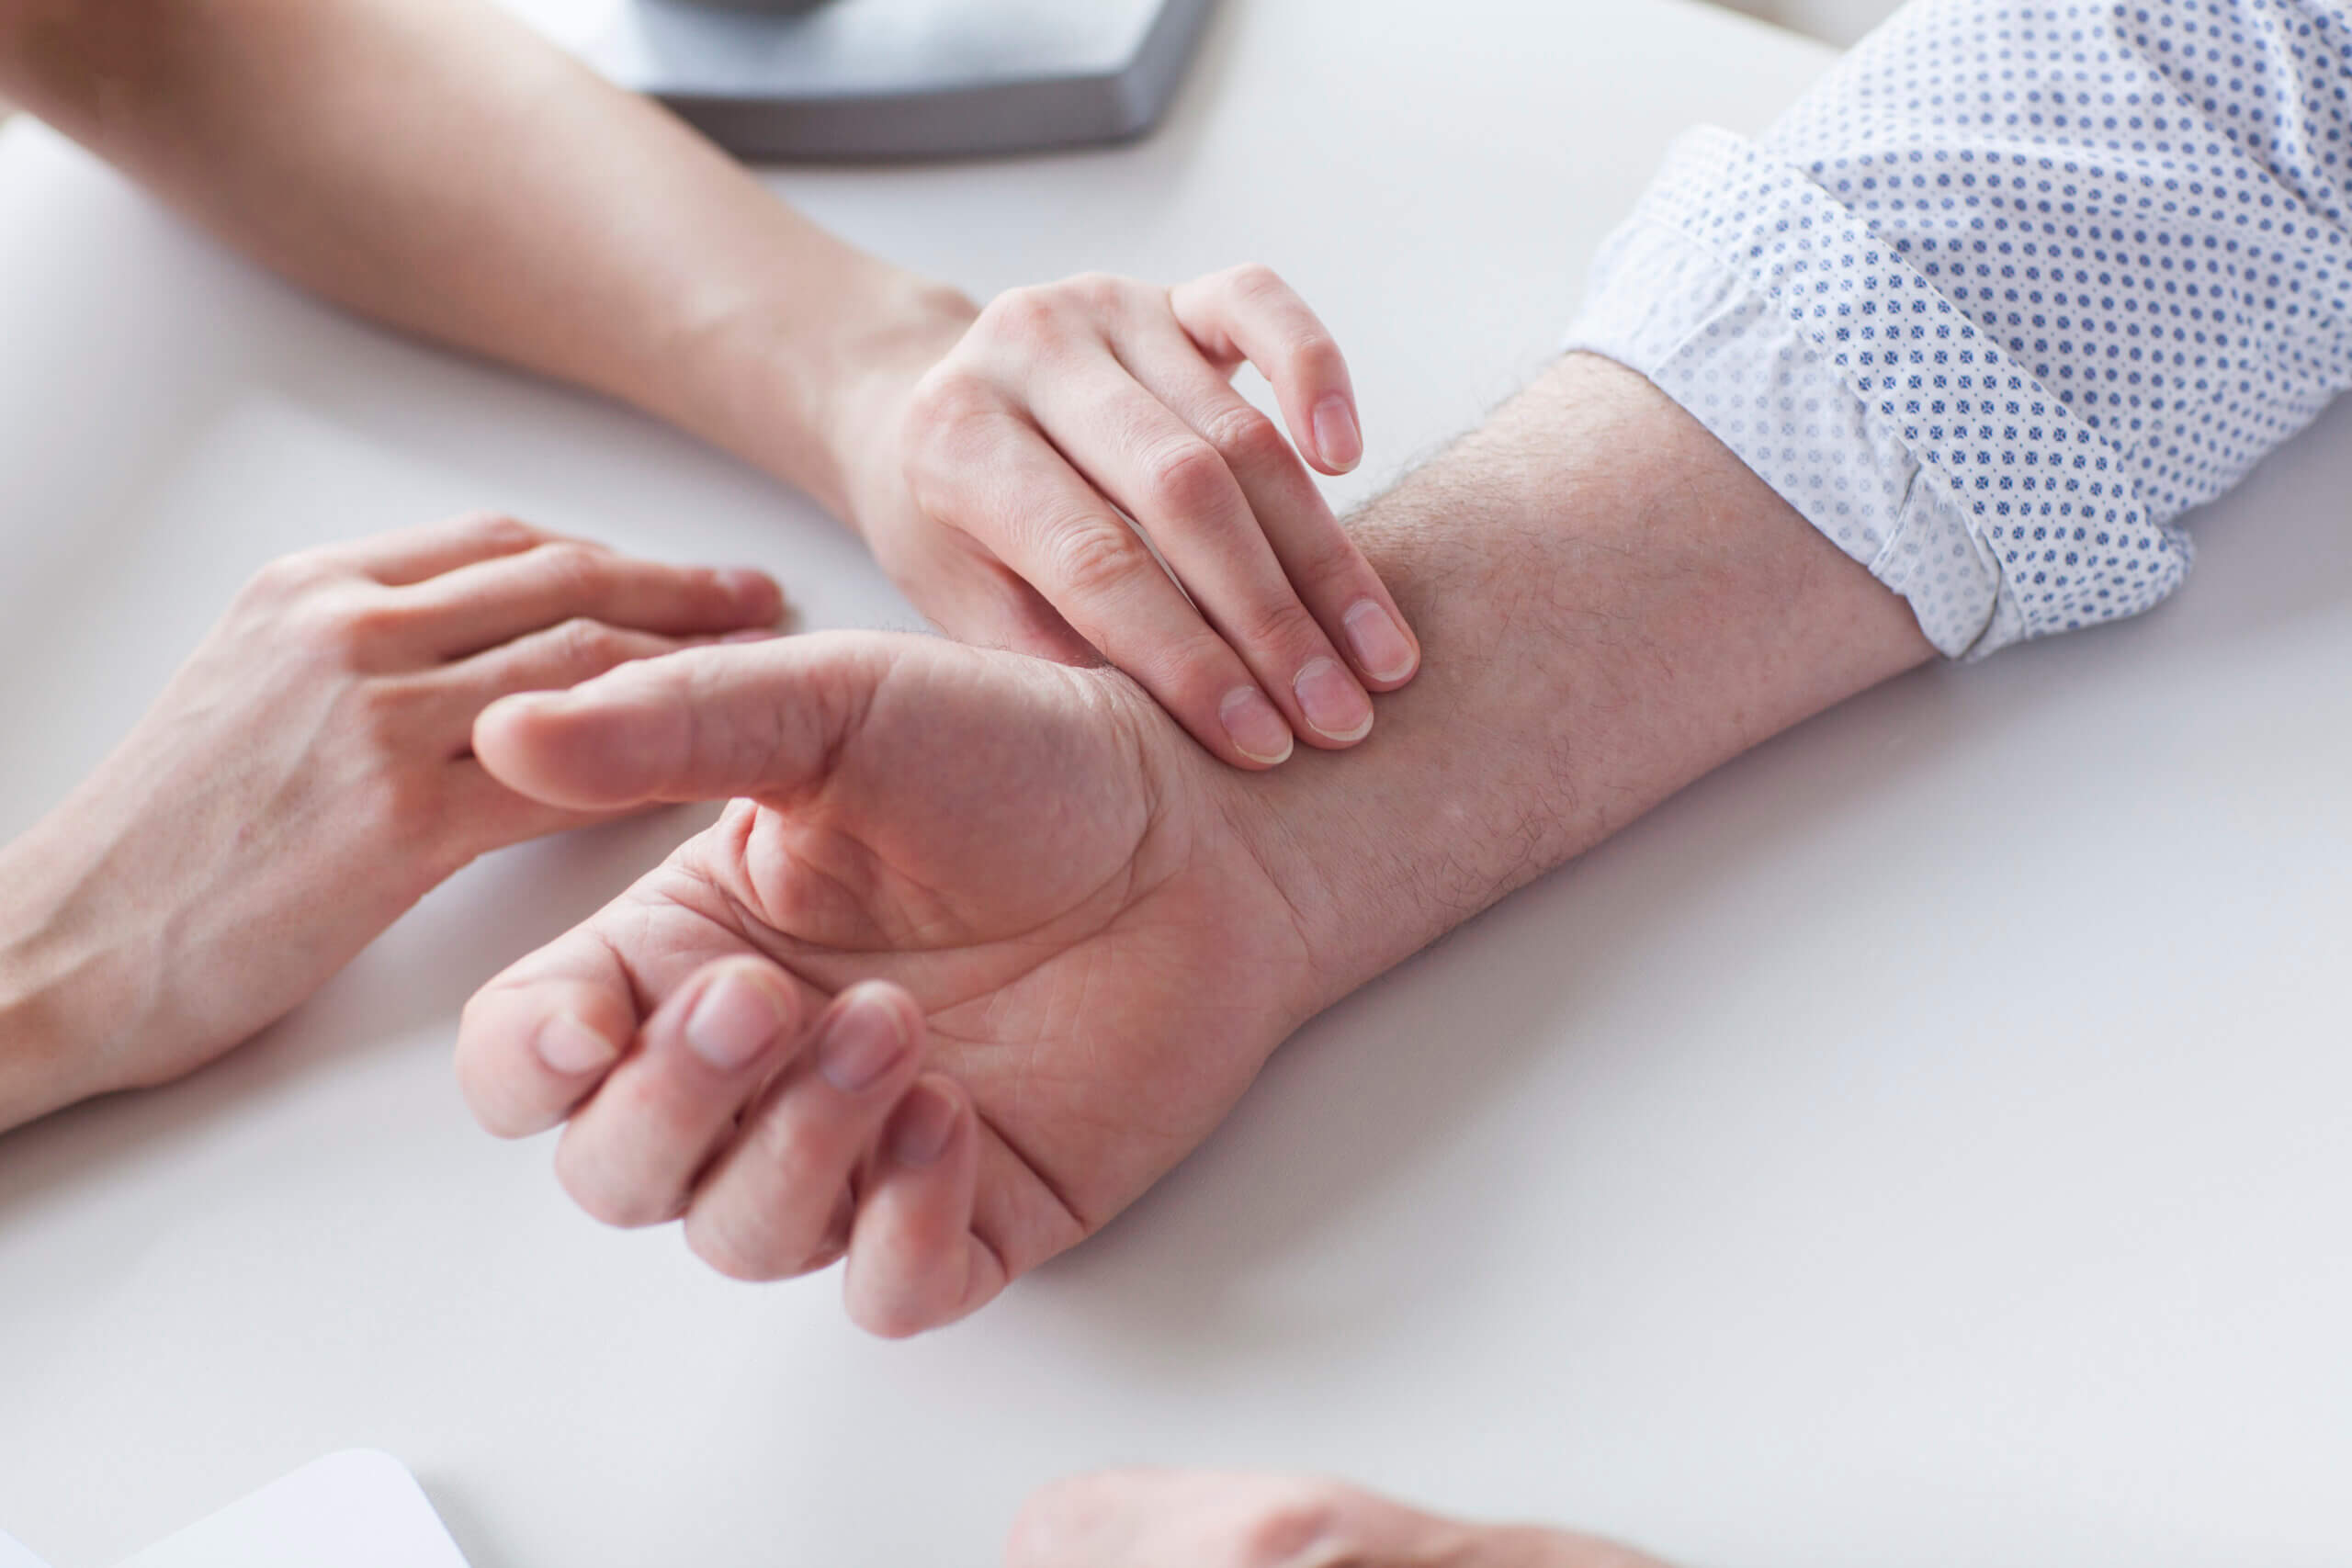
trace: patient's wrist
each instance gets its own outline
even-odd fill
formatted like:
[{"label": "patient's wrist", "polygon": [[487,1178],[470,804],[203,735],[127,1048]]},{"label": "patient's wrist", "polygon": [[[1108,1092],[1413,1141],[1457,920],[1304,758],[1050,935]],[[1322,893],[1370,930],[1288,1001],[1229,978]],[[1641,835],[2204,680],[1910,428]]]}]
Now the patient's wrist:
[{"label": "patient's wrist", "polygon": [[1932,655],[1905,605],[1815,531],[1690,417],[1638,376],[1603,359],[1573,355],[1474,435],[1351,522],[1425,644],[1422,672],[1411,686],[1381,699],[1374,736],[1349,754],[1303,753],[1251,787],[1257,809],[1274,812],[1265,840],[1303,925],[1325,1006],[1502,897],[1608,837],[1679,788],[1769,736]]}]

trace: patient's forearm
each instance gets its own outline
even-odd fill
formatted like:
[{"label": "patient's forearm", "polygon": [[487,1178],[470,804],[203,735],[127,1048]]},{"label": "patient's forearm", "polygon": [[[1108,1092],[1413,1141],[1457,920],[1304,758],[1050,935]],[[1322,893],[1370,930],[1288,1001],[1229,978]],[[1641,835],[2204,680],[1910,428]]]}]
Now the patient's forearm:
[{"label": "patient's forearm", "polygon": [[831,239],[661,109],[611,86],[483,0],[0,0],[0,95],[11,96],[132,174],[239,249],[336,301],[390,324],[630,401],[797,482],[839,513],[845,503],[828,431],[847,374],[910,343],[950,341],[967,317],[962,300]]},{"label": "patient's forearm", "polygon": [[1411,687],[1383,699],[1374,736],[1354,753],[1300,755],[1261,783],[1260,830],[1317,946],[1317,1008],[1367,979],[1505,894],[1602,840],[1679,788],[1764,739],[1932,656],[1907,606],[1825,539],[1679,409],[1638,376],[1603,359],[1572,355],[1460,446],[1366,510],[1351,525],[1425,639],[1424,672]]}]

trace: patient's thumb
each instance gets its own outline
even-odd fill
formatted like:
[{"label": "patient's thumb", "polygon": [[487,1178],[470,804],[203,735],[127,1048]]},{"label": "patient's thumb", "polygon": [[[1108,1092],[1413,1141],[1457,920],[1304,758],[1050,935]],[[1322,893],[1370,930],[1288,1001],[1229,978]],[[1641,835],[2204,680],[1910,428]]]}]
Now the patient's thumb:
[{"label": "patient's thumb", "polygon": [[819,783],[879,674],[878,650],[859,646],[868,639],[835,635],[700,648],[626,665],[569,690],[509,695],[483,710],[473,726],[474,753],[492,775],[516,792],[566,809],[611,812],[654,802],[785,796]]}]

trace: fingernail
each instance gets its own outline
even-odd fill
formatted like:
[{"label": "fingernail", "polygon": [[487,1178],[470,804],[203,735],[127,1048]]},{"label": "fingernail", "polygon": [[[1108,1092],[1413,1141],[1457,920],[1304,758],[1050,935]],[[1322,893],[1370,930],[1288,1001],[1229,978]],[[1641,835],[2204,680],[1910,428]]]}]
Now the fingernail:
[{"label": "fingernail", "polygon": [[1417,653],[1393,616],[1378,603],[1369,598],[1358,602],[1342,618],[1346,633],[1361,667],[1374,680],[1385,682],[1397,681],[1411,673],[1417,662]]},{"label": "fingernail", "polygon": [[1331,659],[1317,657],[1302,669],[1295,681],[1295,690],[1307,720],[1318,733],[1335,741],[1355,740],[1369,731],[1374,718],[1370,701],[1353,677]]},{"label": "fingernail", "polygon": [[1294,736],[1281,713],[1257,687],[1238,687],[1227,694],[1220,705],[1219,717],[1238,750],[1255,761],[1276,764],[1289,758],[1294,746]]},{"label": "fingernail", "polygon": [[784,635],[778,628],[752,628],[727,634],[717,639],[722,644],[740,644],[774,640]]},{"label": "fingernail", "polygon": [[911,1090],[895,1116],[889,1139],[891,1157],[899,1164],[912,1168],[928,1167],[941,1156],[954,1133],[957,1107],[953,1100],[929,1085],[919,1085]]},{"label": "fingernail", "polygon": [[542,1025],[534,1041],[535,1051],[546,1066],[561,1077],[579,1076],[607,1066],[619,1055],[619,1046],[572,1015],[560,1013]]},{"label": "fingernail", "polygon": [[684,1031],[687,1045],[708,1065],[723,1072],[733,1072],[749,1064],[772,1042],[783,1021],[779,1003],[767,987],[739,973],[728,973],[712,985],[689,1015]]},{"label": "fingernail", "polygon": [[845,1094],[859,1094],[883,1078],[906,1055],[909,1043],[898,1009],[876,996],[854,996],[831,1021],[818,1047],[819,1072],[835,1089]]},{"label": "fingernail", "polygon": [[1328,467],[1343,471],[1353,469],[1363,456],[1363,439],[1348,399],[1337,393],[1326,397],[1317,407],[1312,417],[1317,447]]}]

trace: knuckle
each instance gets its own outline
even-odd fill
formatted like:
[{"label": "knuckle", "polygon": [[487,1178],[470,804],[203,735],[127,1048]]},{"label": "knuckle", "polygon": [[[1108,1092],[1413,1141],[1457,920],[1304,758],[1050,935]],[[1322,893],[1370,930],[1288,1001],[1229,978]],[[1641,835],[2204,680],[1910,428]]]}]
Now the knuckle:
[{"label": "knuckle", "polygon": [[1225,281],[1228,288],[1238,297],[1248,299],[1260,300],[1290,294],[1289,287],[1274,269],[1263,263],[1250,262],[1233,266],[1225,275]]},{"label": "knuckle", "polygon": [[1295,542],[1292,576],[1304,591],[1317,596],[1322,603],[1352,603],[1355,598],[1368,596],[1367,581],[1376,586],[1377,575],[1336,525],[1327,533]]},{"label": "knuckle", "polygon": [[1248,666],[1216,633],[1203,626],[1197,633],[1152,643],[1105,633],[1104,656],[1163,702],[1174,713],[1216,714],[1228,692],[1253,680]]},{"label": "knuckle", "polygon": [[330,580],[333,572],[315,552],[300,552],[271,559],[251,576],[240,597],[250,603],[281,603],[297,597]]},{"label": "knuckle", "polygon": [[615,1179],[607,1169],[576,1152],[574,1139],[568,1135],[559,1145],[555,1167],[559,1182],[578,1208],[598,1223],[617,1229],[639,1229],[661,1224],[673,1217],[674,1207],[666,1194],[656,1194]]},{"label": "knuckle", "polygon": [[313,589],[281,605],[280,617],[285,631],[298,646],[345,671],[365,671],[378,664],[380,653],[411,624],[401,606],[389,595],[367,593],[352,587],[329,590]]},{"label": "knuckle", "polygon": [[562,622],[546,633],[553,662],[572,669],[606,667],[624,660],[623,637],[615,628],[590,617],[578,616]]},{"label": "knuckle", "polygon": [[727,1279],[747,1283],[762,1283],[789,1277],[797,1270],[776,1265],[763,1240],[744,1237],[738,1225],[715,1218],[698,1205],[688,1212],[684,1233],[690,1251],[706,1265]]},{"label": "knuckle", "polygon": [[339,639],[329,636],[334,615],[356,596],[360,583],[337,567],[322,551],[306,551],[274,558],[254,573],[233,598],[229,616],[249,626],[266,626],[305,649]]},{"label": "knuckle", "polygon": [[1310,382],[1338,382],[1344,375],[1345,360],[1335,340],[1319,327],[1306,326],[1295,333],[1286,345],[1284,352],[1298,373]]},{"label": "knuckle", "polygon": [[916,439],[933,438],[992,414],[995,401],[985,379],[971,368],[944,363],[933,367],[920,379],[910,400],[907,434]]},{"label": "knuckle", "polygon": [[976,324],[985,338],[1026,343],[1046,341],[1059,336],[1063,324],[1063,311],[1052,287],[1028,286],[1009,290],[990,301]]},{"label": "knuckle", "polygon": [[874,1337],[888,1341],[901,1341],[910,1339],[938,1325],[937,1320],[928,1308],[909,1301],[895,1300],[886,1303],[867,1303],[857,1314],[858,1325]]},{"label": "knuckle", "polygon": [[1080,600],[1106,597],[1124,592],[1140,565],[1140,546],[1125,525],[1109,519],[1089,517],[1051,528],[1046,552],[1050,580]]},{"label": "knuckle", "polygon": [[918,389],[902,434],[904,471],[911,497],[924,514],[938,517],[958,509],[961,497],[973,474],[984,471],[990,453],[999,439],[999,408],[986,382],[966,371],[934,371]]},{"label": "knuckle", "polygon": [[1322,652],[1322,635],[1318,625],[1294,596],[1250,604],[1234,630],[1248,646],[1272,650],[1296,661]]},{"label": "knuckle", "polygon": [[534,564],[552,590],[568,599],[587,596],[604,586],[610,575],[611,558],[604,553],[578,541],[558,540],[538,545],[533,552]]},{"label": "knuckle", "polygon": [[415,615],[401,600],[388,592],[357,592],[335,596],[333,636],[334,643],[356,665],[374,666],[377,654],[402,641],[415,626]]},{"label": "knuckle", "polygon": [[961,367],[940,367],[928,373],[919,385],[910,405],[903,437],[909,448],[921,457],[942,464],[968,459],[976,454],[1000,412],[995,394],[982,377]]},{"label": "knuckle", "polygon": [[450,526],[466,542],[496,552],[520,552],[546,540],[548,536],[541,531],[510,515],[490,512],[478,512],[460,517]]},{"label": "knuckle", "polygon": [[1235,468],[1261,468],[1282,461],[1289,456],[1289,445],[1272,419],[1257,408],[1245,404],[1222,411],[1209,419],[1204,434],[1218,452]]},{"label": "knuckle", "polygon": [[1326,1488],[1300,1483],[1256,1505],[1235,1530],[1230,1543],[1229,1568],[1332,1568],[1354,1560],[1340,1540],[1340,1510],[1337,1497]]},{"label": "knuckle", "polygon": [[1115,275],[1099,271],[1088,271],[1069,277],[1057,286],[1058,290],[1075,303],[1091,311],[1101,312],[1115,310],[1126,304],[1132,286],[1127,280]]},{"label": "knuckle", "polygon": [[1146,491],[1161,507],[1188,516],[1216,509],[1227,497],[1233,481],[1223,455],[1204,439],[1190,438],[1167,443],[1146,457],[1144,467]]}]

